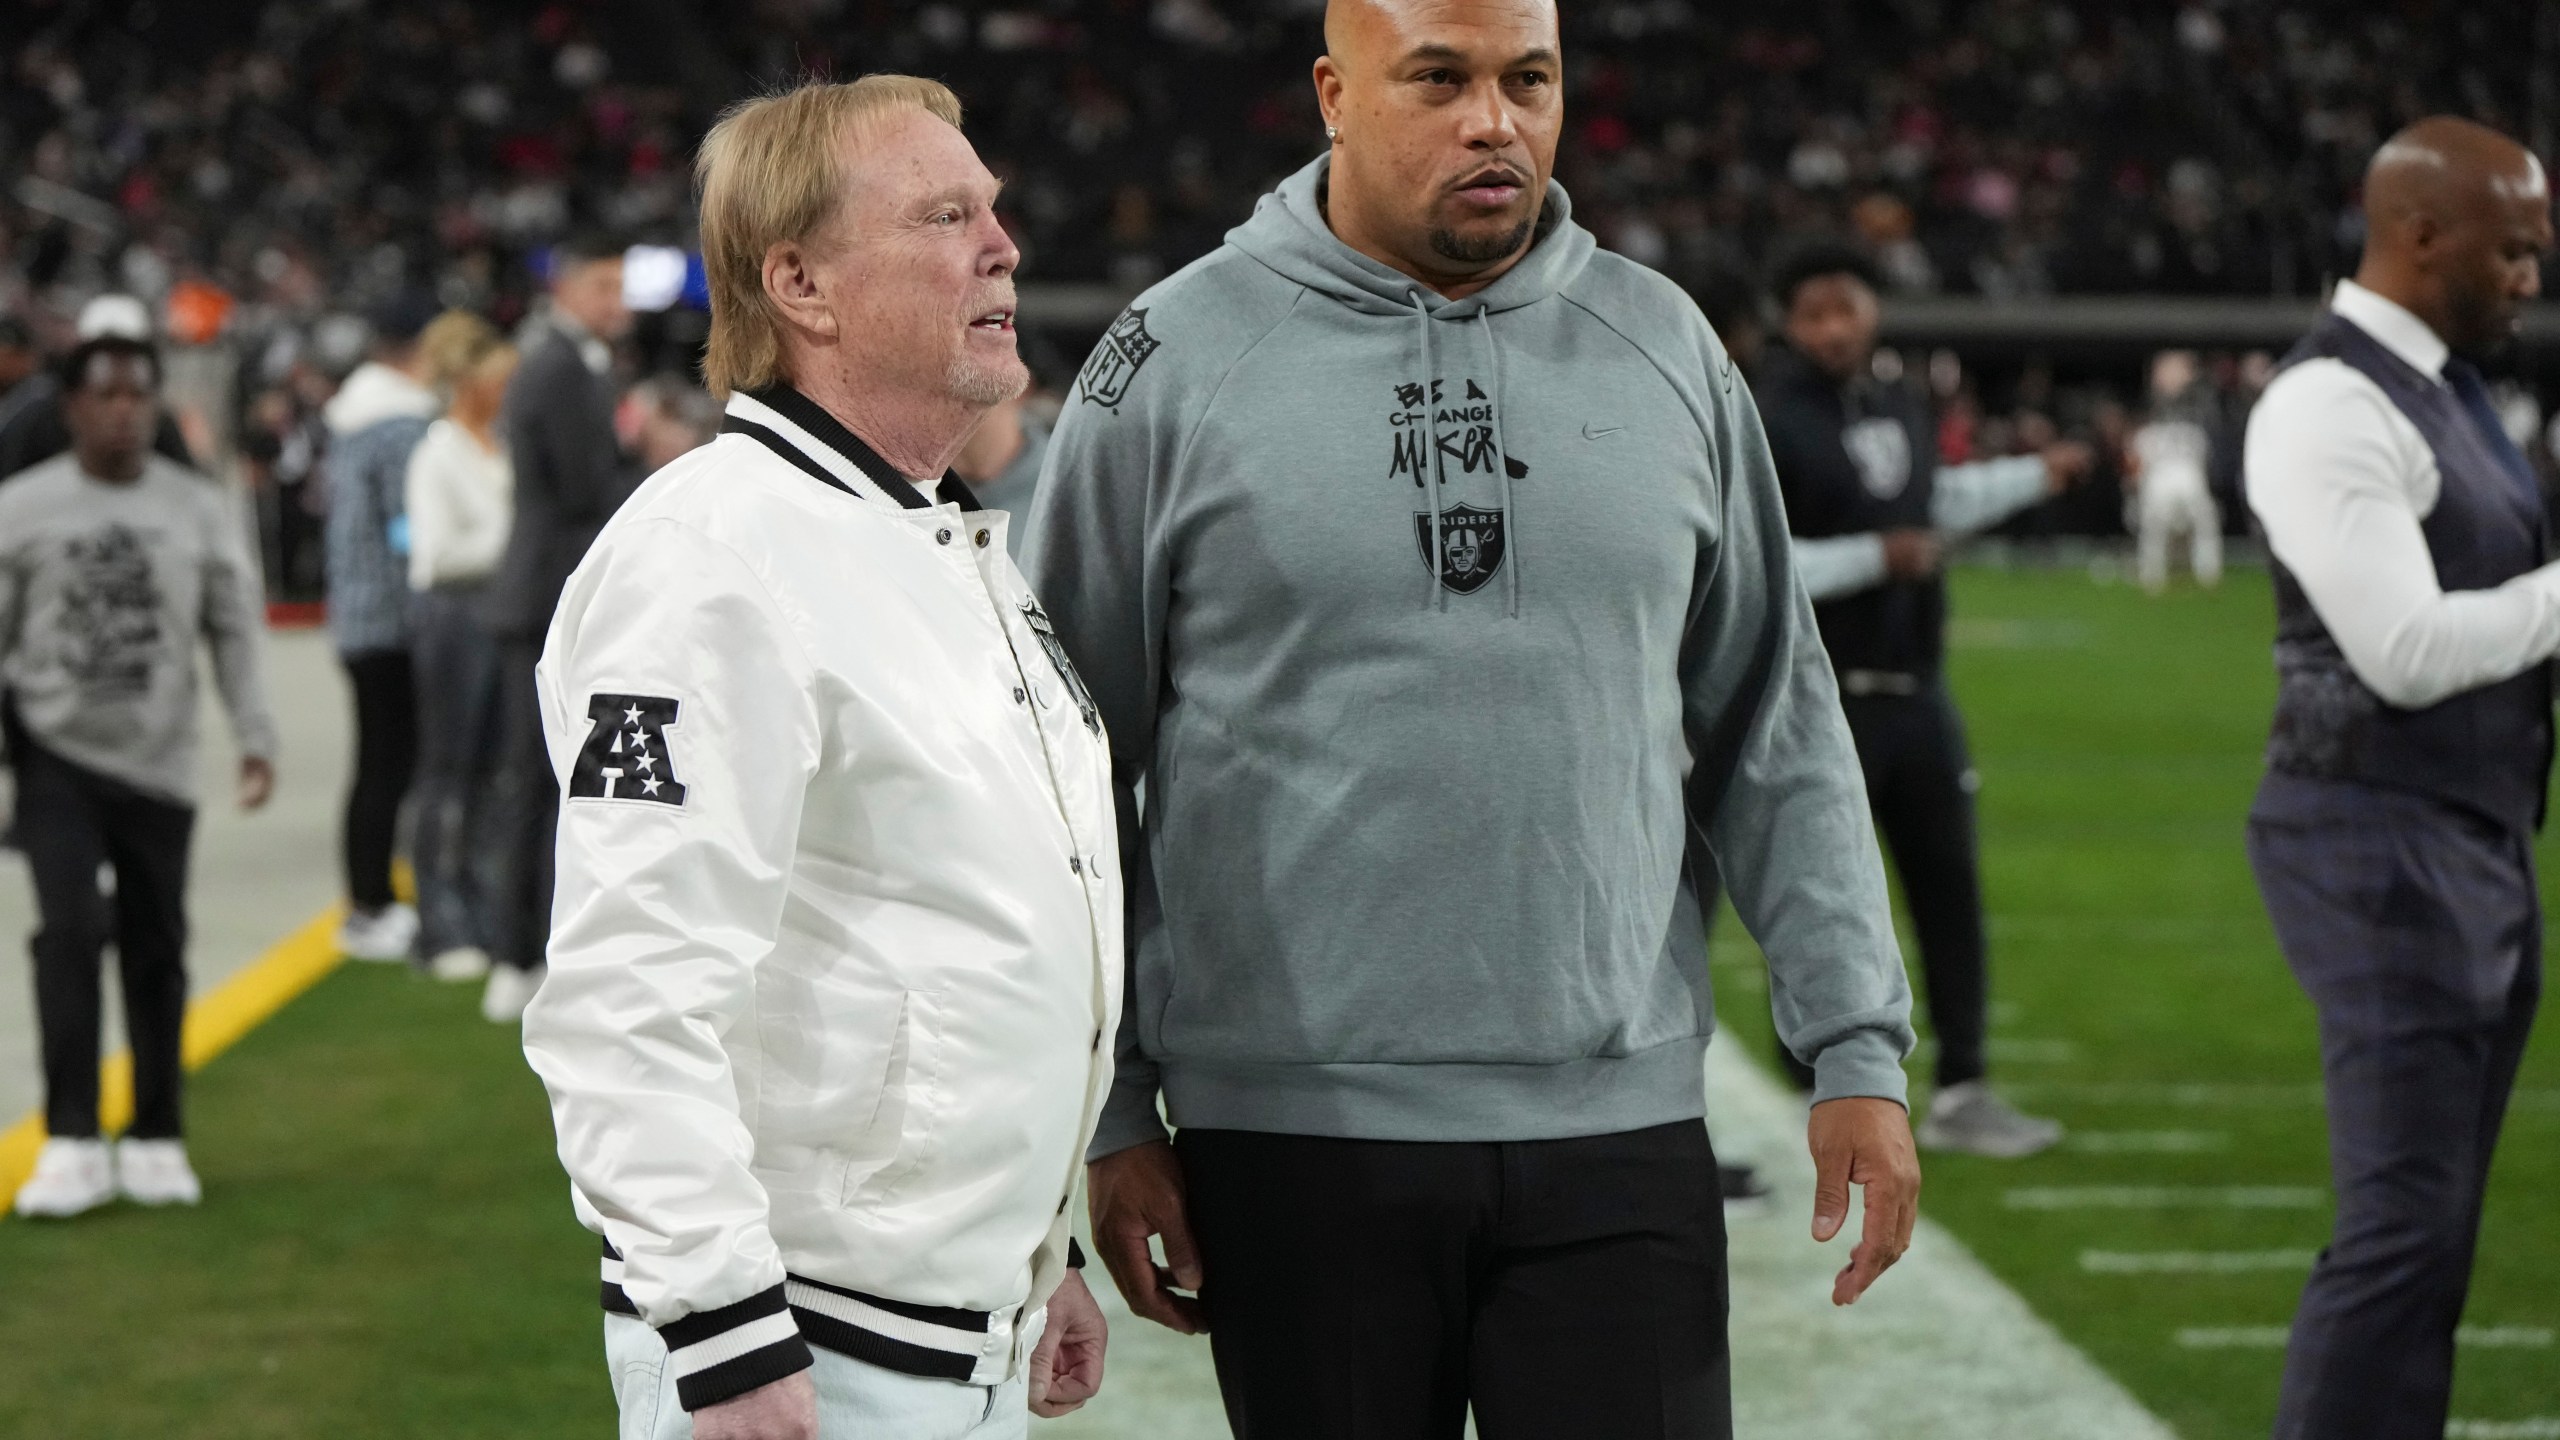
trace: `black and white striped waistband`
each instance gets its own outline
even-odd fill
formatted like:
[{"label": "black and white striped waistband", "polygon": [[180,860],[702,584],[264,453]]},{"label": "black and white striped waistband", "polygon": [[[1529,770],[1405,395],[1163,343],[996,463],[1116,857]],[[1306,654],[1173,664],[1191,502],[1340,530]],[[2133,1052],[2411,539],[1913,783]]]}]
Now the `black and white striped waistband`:
[{"label": "black and white striped waistband", "polygon": [[[976,1377],[986,1357],[995,1318],[992,1313],[895,1301],[796,1276],[787,1276],[783,1284],[727,1307],[696,1312],[659,1328],[677,1378],[680,1401],[688,1411],[717,1403],[807,1367],[809,1345],[909,1375],[966,1382]],[[601,1298],[605,1311],[637,1318],[637,1311],[622,1287],[623,1261],[608,1241],[603,1252]]]}]

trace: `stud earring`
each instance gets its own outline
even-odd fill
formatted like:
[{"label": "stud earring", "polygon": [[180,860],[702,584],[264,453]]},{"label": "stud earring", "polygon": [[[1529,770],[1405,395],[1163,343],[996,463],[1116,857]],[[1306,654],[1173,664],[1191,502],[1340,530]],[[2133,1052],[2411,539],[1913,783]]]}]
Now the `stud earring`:
[{"label": "stud earring", "polygon": [[1335,126],[1329,125],[1324,128],[1329,142],[1338,142],[1340,135],[1340,129]]}]

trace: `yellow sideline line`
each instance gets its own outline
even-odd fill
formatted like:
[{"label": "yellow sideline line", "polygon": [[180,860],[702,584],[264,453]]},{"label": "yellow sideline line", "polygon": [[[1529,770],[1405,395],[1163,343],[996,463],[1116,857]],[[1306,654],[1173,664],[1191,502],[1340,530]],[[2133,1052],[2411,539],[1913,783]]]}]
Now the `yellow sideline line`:
[{"label": "yellow sideline line", "polygon": [[[198,1070],[343,962],[334,937],[344,909],[332,905],[209,992],[190,1002],[183,1029],[182,1061],[188,1071]],[[0,1216],[31,1173],[46,1134],[40,1110],[0,1134]],[[132,1076],[130,1051],[119,1051],[101,1065],[101,1127],[111,1133],[124,1128],[132,1114]]]}]

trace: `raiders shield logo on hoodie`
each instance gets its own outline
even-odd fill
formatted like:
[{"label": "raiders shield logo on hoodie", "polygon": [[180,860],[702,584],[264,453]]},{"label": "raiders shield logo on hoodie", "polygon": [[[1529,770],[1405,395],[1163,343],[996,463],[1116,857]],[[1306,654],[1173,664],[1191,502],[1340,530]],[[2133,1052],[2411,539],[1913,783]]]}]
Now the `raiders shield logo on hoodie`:
[{"label": "raiders shield logo on hoodie", "polygon": [[1434,566],[1441,584],[1455,594],[1467,595],[1483,587],[1501,567],[1506,552],[1504,511],[1461,503],[1439,513],[1439,555],[1434,558],[1434,512],[1426,511],[1415,514],[1417,541],[1424,563]]}]

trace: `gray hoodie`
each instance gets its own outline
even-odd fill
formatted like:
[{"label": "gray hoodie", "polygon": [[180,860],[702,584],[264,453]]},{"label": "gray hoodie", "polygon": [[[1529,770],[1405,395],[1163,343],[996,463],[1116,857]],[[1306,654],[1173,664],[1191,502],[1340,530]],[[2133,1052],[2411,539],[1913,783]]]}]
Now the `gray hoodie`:
[{"label": "gray hoodie", "polygon": [[1818,1071],[1818,1096],[1903,1096],[1910,1008],[1860,773],[1809,604],[1793,572],[1778,488],[1748,390],[1694,305],[1667,280],[1596,246],[1555,186],[1532,251],[1487,290],[1453,302],[1340,243],[1321,216],[1322,159],[1285,181],[1223,245],[1134,301],[1090,357],[1056,430],[1033,517],[1027,569],[1109,724],[1121,789],[1132,950],[1117,1085],[1092,1155],[1159,1137],[1158,1091],[1176,1125],[1402,1140],[1522,1140],[1608,1133],[1698,1117],[1712,1005],[1695,905],[1682,904],[1694,836],[1711,845],[1744,920],[1768,951],[1779,1031]]}]

